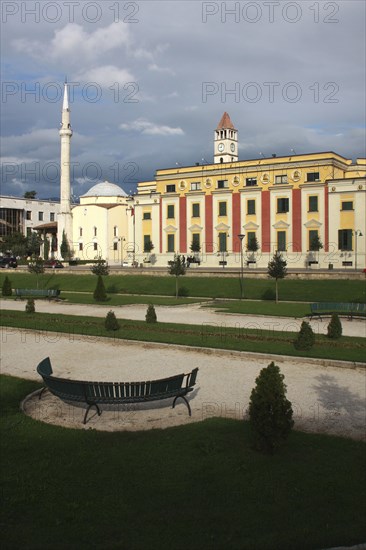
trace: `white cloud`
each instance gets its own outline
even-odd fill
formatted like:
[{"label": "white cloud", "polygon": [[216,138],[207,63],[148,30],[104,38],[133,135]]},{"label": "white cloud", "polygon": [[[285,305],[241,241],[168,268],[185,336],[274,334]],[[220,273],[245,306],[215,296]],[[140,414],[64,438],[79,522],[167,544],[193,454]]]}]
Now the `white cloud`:
[{"label": "white cloud", "polygon": [[[93,32],[89,33],[85,31],[81,25],[74,23],[70,23],[61,29],[54,31],[54,35],[47,49],[48,56],[55,60],[60,60],[69,65],[73,62],[80,66],[80,60],[94,60],[105,53],[122,46],[127,46],[130,40],[129,30],[128,26],[122,23],[113,23],[106,27],[98,28]],[[37,40],[30,40],[26,38],[14,39],[12,43],[17,51],[29,54],[34,57],[43,59],[45,52],[45,43]]]},{"label": "white cloud", "polygon": [[125,69],[121,69],[113,65],[107,65],[105,66],[95,67],[84,71],[76,75],[75,79],[84,82],[95,82],[102,87],[107,87],[113,85],[116,81],[120,84],[125,84],[131,82],[135,82],[135,78],[129,71]]},{"label": "white cloud", "polygon": [[120,124],[119,128],[123,130],[137,131],[143,134],[150,135],[160,135],[164,136],[169,135],[184,135],[184,131],[179,127],[174,128],[164,125],[158,125],[151,122],[144,118],[140,118],[130,123],[126,123]]},{"label": "white cloud", "polygon": [[153,64],[149,64],[148,67],[149,71],[152,71],[161,73],[165,73],[169,74],[173,76],[176,74],[173,70],[168,67],[161,67],[156,64],[157,63],[151,63]]}]

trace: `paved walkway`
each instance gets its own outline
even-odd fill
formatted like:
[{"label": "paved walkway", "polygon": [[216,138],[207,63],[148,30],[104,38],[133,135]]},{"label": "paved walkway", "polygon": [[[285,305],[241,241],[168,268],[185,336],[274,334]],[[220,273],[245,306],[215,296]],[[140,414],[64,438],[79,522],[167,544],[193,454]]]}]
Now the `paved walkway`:
[{"label": "paved walkway", "polygon": [[[198,325],[207,324],[222,326],[271,330],[275,331],[298,332],[303,319],[223,313],[207,307],[201,307],[198,303],[172,307],[164,306],[155,306],[158,321],[176,323],[194,324]],[[147,305],[131,305],[117,306],[76,304],[61,302],[49,302],[45,300],[36,300],[36,311],[43,312],[90,316],[105,317],[109,310],[113,309],[117,317],[133,320],[145,320]],[[366,337],[366,319],[356,319],[352,321],[342,318],[343,335],[350,336]],[[315,333],[326,334],[330,318],[326,318],[321,321],[316,318],[310,322]],[[25,301],[19,301],[0,300],[1,309],[25,310]]]}]

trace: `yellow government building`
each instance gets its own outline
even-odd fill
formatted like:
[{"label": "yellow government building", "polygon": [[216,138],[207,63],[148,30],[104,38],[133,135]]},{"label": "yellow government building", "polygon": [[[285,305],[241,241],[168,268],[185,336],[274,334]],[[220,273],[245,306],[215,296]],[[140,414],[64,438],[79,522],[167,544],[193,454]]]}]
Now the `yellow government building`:
[{"label": "yellow government building", "polygon": [[110,182],[102,182],[94,186],[80,198],[80,204],[72,208],[67,199],[70,194],[70,143],[72,134],[66,84],[60,133],[61,139],[61,206],[58,218],[58,243],[62,238],[61,230],[65,232],[76,257],[83,259],[105,258],[110,264],[147,265],[166,266],[176,253],[189,257],[193,266],[216,267],[220,266],[239,267],[242,250],[247,266],[265,267],[276,250],[282,252],[290,268],[324,267],[365,268],[366,215],[366,159],[358,159],[354,162],[332,151],[242,160],[238,158],[238,130],[225,112],[213,133],[213,163],[183,167],[179,166],[157,170],[153,181],[140,182],[135,195],[129,196],[118,186]]}]

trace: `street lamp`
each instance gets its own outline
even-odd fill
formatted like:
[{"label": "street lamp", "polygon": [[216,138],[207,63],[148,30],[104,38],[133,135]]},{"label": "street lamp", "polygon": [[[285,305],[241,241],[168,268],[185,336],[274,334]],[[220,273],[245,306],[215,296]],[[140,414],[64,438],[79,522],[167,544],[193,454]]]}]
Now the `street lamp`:
[{"label": "street lamp", "polygon": [[123,247],[124,247],[123,243],[124,243],[126,239],[123,237],[119,238],[118,240],[121,244],[121,267],[123,267]]},{"label": "street lamp", "polygon": [[355,270],[357,270],[357,239],[360,235],[361,238],[363,235],[361,231],[360,230],[356,230],[354,231],[355,239]]},{"label": "street lamp", "polygon": [[244,292],[243,281],[244,275],[243,256],[243,240],[245,236],[245,234],[239,234],[238,237],[240,241],[240,253],[241,261],[240,280],[240,299],[244,299]]}]

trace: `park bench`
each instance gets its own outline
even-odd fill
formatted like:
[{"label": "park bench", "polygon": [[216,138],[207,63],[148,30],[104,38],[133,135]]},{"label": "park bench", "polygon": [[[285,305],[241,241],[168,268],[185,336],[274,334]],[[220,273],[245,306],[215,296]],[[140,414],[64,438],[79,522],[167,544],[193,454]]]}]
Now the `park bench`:
[{"label": "park bench", "polygon": [[352,320],[354,316],[366,316],[366,303],[327,303],[321,302],[310,304],[311,314],[310,319],[314,316],[319,316],[321,320],[322,316],[332,315],[334,313],[341,315],[345,315]]},{"label": "park bench", "polygon": [[60,294],[60,290],[56,289],[20,289],[16,288],[15,291],[16,298],[45,298],[52,299],[57,298]]},{"label": "park bench", "polygon": [[198,368],[194,369],[189,373],[158,380],[139,382],[106,382],[74,380],[54,377],[49,356],[38,364],[37,372],[43,379],[45,386],[40,393],[39,400],[46,389],[56,396],[65,401],[84,402],[87,406],[83,422],[85,424],[90,409],[95,406],[99,417],[101,413],[99,405],[142,403],[170,398],[174,398],[172,408],[174,408],[178,398],[182,398],[185,402],[191,417],[191,408],[185,396],[193,390],[196,380]]}]

